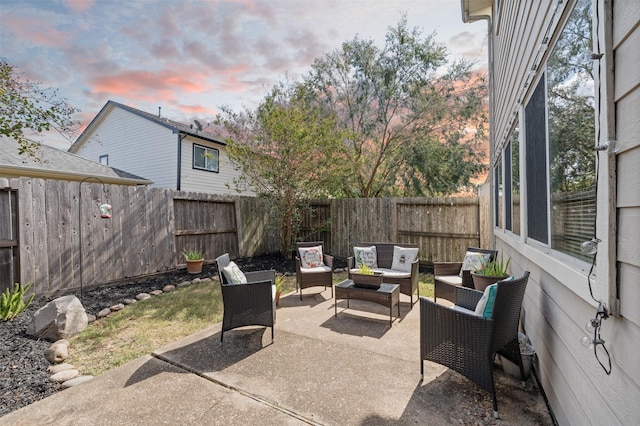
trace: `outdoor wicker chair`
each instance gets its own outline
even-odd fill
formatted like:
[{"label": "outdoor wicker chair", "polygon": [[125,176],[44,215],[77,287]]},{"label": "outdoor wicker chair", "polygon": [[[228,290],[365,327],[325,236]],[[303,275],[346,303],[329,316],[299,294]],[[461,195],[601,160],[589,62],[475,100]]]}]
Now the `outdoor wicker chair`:
[{"label": "outdoor wicker chair", "polygon": [[230,283],[222,268],[229,266],[231,262],[227,252],[216,259],[221,288],[224,312],[220,339],[222,343],[224,332],[241,326],[256,325],[271,327],[271,337],[273,343],[276,311],[275,302],[275,270],[269,270],[250,272],[244,272],[247,282],[236,284]]},{"label": "outdoor wicker chair", "polygon": [[[470,288],[474,289],[473,281],[470,270],[461,270],[464,262],[434,262],[434,302],[439,297],[454,302],[454,289],[459,286]],[[467,252],[480,253],[484,253],[489,255],[489,261],[493,260],[497,254],[497,251],[477,248],[473,247],[468,247]]]},{"label": "outdoor wicker chair", "polygon": [[[302,300],[302,289],[317,286],[330,287],[333,296],[333,269],[334,257],[325,253],[323,241],[317,242],[300,242],[296,243],[296,285],[297,289],[300,293],[300,300]],[[323,264],[317,267],[307,268],[302,264],[303,255],[300,250],[318,246],[321,247],[323,255]]]},{"label": "outdoor wicker chair", "polygon": [[452,308],[441,305],[423,297],[420,298],[420,334],[421,374],[424,378],[424,360],[435,362],[458,372],[492,394],[494,415],[498,419],[497,401],[493,375],[493,359],[496,352],[520,367],[521,378],[525,379],[518,339],[518,330],[521,307],[529,275],[526,271],[521,278],[498,282],[492,314],[490,318],[475,314],[474,310],[483,293],[466,287],[455,287],[455,300],[456,306]]}]

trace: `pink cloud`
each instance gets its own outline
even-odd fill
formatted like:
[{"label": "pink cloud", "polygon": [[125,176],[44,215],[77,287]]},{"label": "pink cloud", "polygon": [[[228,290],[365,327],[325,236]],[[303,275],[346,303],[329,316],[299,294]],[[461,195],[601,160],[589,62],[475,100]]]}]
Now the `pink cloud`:
[{"label": "pink cloud", "polygon": [[95,92],[106,92],[120,95],[148,91],[150,90],[159,92],[176,90],[184,92],[199,93],[203,91],[205,86],[203,76],[198,74],[189,74],[181,70],[179,73],[165,70],[159,73],[148,71],[127,71],[94,78],[92,82]]},{"label": "pink cloud", "polygon": [[82,12],[90,9],[94,6],[95,2],[95,0],[66,0],[65,5],[71,10],[78,12]]},{"label": "pink cloud", "polygon": [[70,34],[60,31],[52,26],[51,23],[43,19],[35,18],[29,18],[13,16],[12,19],[4,20],[3,23],[12,33],[20,39],[32,41],[31,42],[36,45],[51,47],[64,47],[71,38]]}]

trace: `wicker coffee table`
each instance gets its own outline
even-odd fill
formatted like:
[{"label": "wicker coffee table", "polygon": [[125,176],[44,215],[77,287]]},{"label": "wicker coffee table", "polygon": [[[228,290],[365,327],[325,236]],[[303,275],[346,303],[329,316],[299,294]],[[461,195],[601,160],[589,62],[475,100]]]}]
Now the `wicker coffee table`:
[{"label": "wicker coffee table", "polygon": [[335,317],[337,317],[337,299],[347,299],[347,308],[349,308],[349,300],[353,299],[373,302],[389,308],[390,320],[391,327],[393,320],[392,315],[393,306],[397,304],[398,314],[400,318],[399,291],[399,285],[395,284],[382,283],[380,287],[376,289],[372,288],[356,287],[352,280],[348,279],[343,281],[335,286]]}]

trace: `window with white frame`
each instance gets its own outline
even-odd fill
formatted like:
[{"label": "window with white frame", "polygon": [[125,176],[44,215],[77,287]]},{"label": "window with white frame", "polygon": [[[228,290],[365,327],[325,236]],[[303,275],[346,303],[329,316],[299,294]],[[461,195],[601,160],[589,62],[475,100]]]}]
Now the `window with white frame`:
[{"label": "window with white frame", "polygon": [[214,172],[219,172],[219,153],[218,149],[213,148],[200,145],[196,144],[193,144],[193,168],[203,170]]},{"label": "window with white frame", "polygon": [[[523,126],[524,130],[523,146],[524,174],[526,181],[526,205],[527,237],[549,246],[555,250],[585,261],[591,261],[591,256],[583,254],[580,249],[581,243],[594,237],[596,204],[595,195],[595,115],[593,61],[591,57],[591,0],[578,0],[547,60],[545,71],[541,76],[524,108]],[[520,184],[519,174],[520,160],[519,154],[520,134],[516,126],[502,152],[503,162],[498,161],[495,168],[496,196],[496,208],[502,212],[502,174],[498,169],[504,166],[505,194],[504,207],[505,219],[503,223],[497,210],[496,219],[497,226],[510,230],[515,234],[520,234],[519,214]]]}]

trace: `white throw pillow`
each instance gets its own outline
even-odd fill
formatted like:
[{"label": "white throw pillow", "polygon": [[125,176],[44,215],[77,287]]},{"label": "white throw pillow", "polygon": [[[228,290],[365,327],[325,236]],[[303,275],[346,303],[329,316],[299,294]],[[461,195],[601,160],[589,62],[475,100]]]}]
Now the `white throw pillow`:
[{"label": "white throw pillow", "polygon": [[462,277],[462,270],[468,270],[473,271],[477,268],[480,268],[484,262],[489,262],[490,258],[490,254],[486,253],[482,253],[474,252],[467,251],[460,271],[459,276]]},{"label": "white throw pillow", "polygon": [[227,280],[231,284],[238,284],[247,283],[246,277],[243,273],[235,263],[236,262],[231,262],[225,267],[223,267],[223,272]]},{"label": "white throw pillow", "polygon": [[372,246],[368,247],[354,247],[355,268],[360,268],[365,265],[373,269],[378,268],[377,261],[377,255],[376,246]]},{"label": "white throw pillow", "polygon": [[298,250],[300,255],[301,265],[302,268],[316,268],[324,265],[323,259],[322,246],[315,246],[311,247],[300,247]]},{"label": "white throw pillow", "polygon": [[411,266],[413,262],[417,259],[418,253],[418,248],[405,248],[397,246],[394,246],[393,257],[391,269],[404,272],[411,272]]}]

